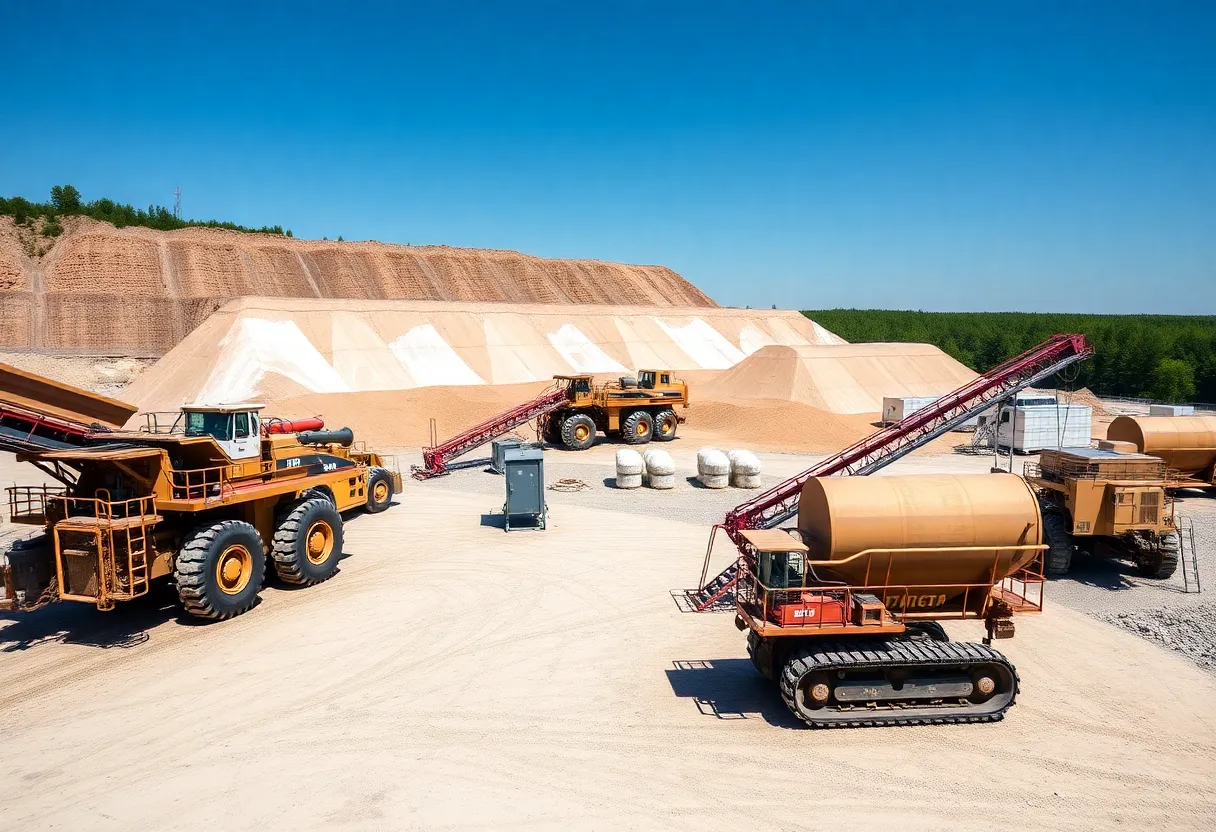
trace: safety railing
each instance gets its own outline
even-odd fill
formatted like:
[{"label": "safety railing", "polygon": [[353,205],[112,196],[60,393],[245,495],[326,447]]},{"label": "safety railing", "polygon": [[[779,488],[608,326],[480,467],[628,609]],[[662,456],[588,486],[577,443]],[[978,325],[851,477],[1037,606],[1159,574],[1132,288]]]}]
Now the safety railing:
[{"label": "safety railing", "polygon": [[102,489],[97,492],[97,496],[91,498],[66,495],[50,495],[47,499],[55,516],[67,522],[85,520],[95,521],[94,525],[105,526],[125,521],[150,519],[156,517],[155,504],[153,496],[143,496],[117,500],[112,500],[108,492]]},{"label": "safety railing", "polygon": [[[776,612],[781,606],[806,602],[809,596],[817,603],[829,602],[842,604],[843,623],[834,617],[816,617],[814,623],[798,624],[799,629],[807,627],[818,629],[850,625],[854,598],[866,594],[876,596],[894,620],[909,619],[973,619],[987,616],[994,601],[1001,601],[1013,612],[1037,612],[1042,610],[1043,594],[1042,553],[1048,546],[1041,544],[992,547],[945,547],[865,550],[842,559],[805,561],[801,585],[780,587],[763,584],[746,557],[741,560],[741,574],[736,592],[737,605],[752,618],[760,629],[790,629],[780,623]],[[911,555],[992,553],[985,579],[962,582],[927,582],[910,584],[892,582],[891,574],[897,562]],[[813,580],[814,569],[832,569],[839,576],[842,568],[858,569],[865,562],[860,582]],[[1010,568],[1019,553],[1033,553],[1033,557],[1009,576]],[[885,559],[886,565],[875,567],[875,558]]]},{"label": "safety railing", "polygon": [[48,521],[48,498],[61,496],[67,494],[67,489],[61,486],[37,485],[39,486],[13,486],[6,489],[8,500],[10,523],[42,525]]},{"label": "safety railing", "polygon": [[[192,501],[197,500],[216,501],[232,494],[232,485],[230,476],[231,466],[218,466],[214,467],[186,470],[170,470],[168,474],[171,488],[171,499],[175,501]],[[267,464],[263,462],[263,472],[269,471]]]},{"label": "safety railing", "polygon": [[172,434],[180,434],[184,432],[184,425],[182,421],[182,415],[180,411],[152,411],[143,413],[145,424],[140,428],[140,432],[165,435]]}]

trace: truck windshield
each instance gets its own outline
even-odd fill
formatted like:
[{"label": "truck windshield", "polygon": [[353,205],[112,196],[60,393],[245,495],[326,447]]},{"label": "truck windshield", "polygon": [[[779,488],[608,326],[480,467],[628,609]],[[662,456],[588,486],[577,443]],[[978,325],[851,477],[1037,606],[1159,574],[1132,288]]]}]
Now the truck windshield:
[{"label": "truck windshield", "polygon": [[185,435],[189,437],[210,436],[221,441],[229,441],[232,437],[232,414],[226,413],[200,412],[188,412],[186,416],[186,422]]},{"label": "truck windshield", "polygon": [[638,385],[640,388],[653,389],[655,385],[655,376],[654,372],[644,371],[639,374],[638,381]]}]

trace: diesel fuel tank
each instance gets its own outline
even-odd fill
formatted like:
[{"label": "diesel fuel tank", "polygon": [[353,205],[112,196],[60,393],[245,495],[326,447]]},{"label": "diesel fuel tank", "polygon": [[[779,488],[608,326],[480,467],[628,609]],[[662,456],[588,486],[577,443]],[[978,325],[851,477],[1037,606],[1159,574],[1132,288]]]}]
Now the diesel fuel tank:
[{"label": "diesel fuel tank", "polygon": [[1132,442],[1140,452],[1164,459],[1167,468],[1175,469],[1185,476],[1211,479],[1213,466],[1216,461],[1216,416],[1139,417],[1117,416],[1108,427],[1107,440]]},{"label": "diesel fuel tank", "polygon": [[[1033,561],[1042,547],[1042,520],[1037,498],[1023,477],[1011,474],[840,477],[820,478],[808,480],[800,496],[797,527],[810,550],[807,556],[819,580],[843,582],[851,586],[921,587],[912,593],[919,601],[906,602],[884,596],[887,607],[915,606],[927,612],[961,606],[964,584],[990,584],[1012,575]],[[969,609],[983,600],[973,589],[967,593]]]}]

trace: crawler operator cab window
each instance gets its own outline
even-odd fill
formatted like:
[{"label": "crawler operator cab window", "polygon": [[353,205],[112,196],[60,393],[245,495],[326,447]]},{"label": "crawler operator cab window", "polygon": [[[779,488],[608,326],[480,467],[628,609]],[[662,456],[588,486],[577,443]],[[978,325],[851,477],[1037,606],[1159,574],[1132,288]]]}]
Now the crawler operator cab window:
[{"label": "crawler operator cab window", "polygon": [[803,552],[766,551],[760,553],[759,560],[760,582],[769,588],[780,589],[803,586]]},{"label": "crawler operator cab window", "polygon": [[249,414],[244,412],[235,414],[235,438],[240,439],[248,438],[250,434]]},{"label": "crawler operator cab window", "polygon": [[572,388],[575,393],[588,394],[590,393],[590,379],[582,378],[573,381]]},{"label": "crawler operator cab window", "polygon": [[[187,416],[185,434],[188,437],[210,436],[219,441],[228,441],[232,439],[233,429],[233,414],[216,412],[188,412]],[[246,416],[245,429],[248,436],[248,427],[247,414],[240,414]]]},{"label": "crawler operator cab window", "polygon": [[638,382],[638,387],[646,389],[653,389],[655,386],[655,372],[644,371],[639,373]]}]

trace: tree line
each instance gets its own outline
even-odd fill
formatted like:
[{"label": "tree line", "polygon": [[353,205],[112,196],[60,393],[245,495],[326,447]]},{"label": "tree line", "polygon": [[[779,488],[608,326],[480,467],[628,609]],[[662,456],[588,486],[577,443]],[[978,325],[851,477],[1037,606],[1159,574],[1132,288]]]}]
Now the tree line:
[{"label": "tree line", "polygon": [[804,311],[804,315],[851,342],[920,342],[933,344],[972,369],[982,372],[1059,333],[1083,333],[1095,348],[1094,357],[1067,370],[1068,379],[1056,379],[1042,386],[1088,387],[1098,395],[1147,398],[1168,402],[1216,402],[1216,316],[1110,315],[1047,313],[943,313],[912,311],[836,309]]},{"label": "tree line", "polygon": [[38,218],[43,218],[41,232],[44,236],[55,237],[62,233],[60,218],[66,216],[85,216],[110,223],[116,227],[138,226],[161,230],[175,230],[190,227],[218,228],[250,233],[263,233],[292,237],[292,232],[277,225],[253,228],[226,221],[181,219],[165,206],[149,205],[146,210],[105,198],[84,202],[78,189],[71,185],[52,186],[49,203],[32,202],[22,197],[0,198],[0,215],[12,216],[17,225],[28,225]]}]

